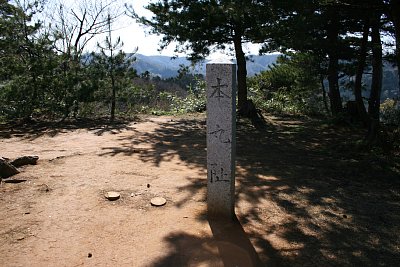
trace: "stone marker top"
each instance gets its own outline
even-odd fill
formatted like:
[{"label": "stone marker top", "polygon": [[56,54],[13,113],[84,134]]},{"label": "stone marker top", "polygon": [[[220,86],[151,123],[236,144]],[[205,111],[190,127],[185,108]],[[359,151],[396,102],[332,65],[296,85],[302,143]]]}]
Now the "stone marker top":
[{"label": "stone marker top", "polygon": [[235,64],[232,60],[232,59],[225,55],[219,55],[219,56],[213,59],[206,64]]}]

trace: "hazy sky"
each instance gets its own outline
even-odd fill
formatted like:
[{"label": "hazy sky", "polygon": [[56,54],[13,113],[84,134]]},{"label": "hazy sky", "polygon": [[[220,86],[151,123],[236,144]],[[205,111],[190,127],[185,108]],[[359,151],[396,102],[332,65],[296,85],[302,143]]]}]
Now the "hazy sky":
[{"label": "hazy sky", "polygon": [[[124,43],[124,51],[129,52],[138,47],[138,53],[146,55],[166,55],[171,56],[175,53],[173,52],[176,45],[172,44],[160,53],[158,50],[161,37],[153,34],[153,36],[145,33],[149,31],[145,27],[138,24],[134,19],[130,18],[123,18],[121,22],[123,28],[115,32],[116,35],[120,36]],[[132,0],[128,3],[132,5],[137,14],[144,16],[151,17],[152,13],[144,8],[152,0]],[[244,49],[254,54],[258,53],[258,46],[255,45],[245,44]],[[218,57],[219,55],[214,53],[213,57]]]},{"label": "hazy sky", "polygon": [[[120,29],[115,31],[115,36],[120,36],[124,44],[124,51],[129,53],[133,51],[138,46],[138,53],[146,55],[158,55],[161,53],[158,50],[159,46],[158,44],[162,37],[155,35],[151,35],[145,32],[149,32],[145,27],[139,24],[133,19],[128,17],[125,17],[120,20],[120,24],[115,26]],[[131,4],[137,14],[150,17],[153,14],[144,8],[150,1],[148,0],[132,0],[127,4]],[[165,50],[161,52],[162,56],[163,55],[173,56],[174,45],[173,47],[172,45]]]},{"label": "hazy sky", "polygon": [[[148,55],[160,55],[173,56],[175,45],[172,44],[162,51],[158,51],[159,47],[159,43],[162,37],[154,34],[149,34],[149,29],[138,23],[132,18],[128,16],[122,16],[117,23],[113,25],[114,32],[113,33],[113,39],[116,40],[119,36],[124,43],[123,50],[124,52],[129,53],[135,51],[136,47],[138,48],[137,53]],[[144,8],[146,6],[151,2],[157,2],[157,0],[104,0],[104,2],[112,1],[113,4],[120,7],[121,12],[126,10],[124,3],[132,6],[136,13],[140,16],[152,17],[152,13]],[[90,2],[95,0],[47,0],[49,10],[50,14],[54,13],[54,8],[57,8],[53,4],[58,3],[55,1],[59,1],[63,2],[67,9],[73,8],[78,11],[81,1],[86,1]],[[96,50],[96,43],[104,40],[106,36],[99,36],[90,42],[87,47],[87,50],[91,51]],[[259,46],[244,44],[244,51],[249,51],[253,54],[257,54]],[[214,53],[210,58],[220,57],[220,53]],[[184,53],[178,56],[185,56]]]}]

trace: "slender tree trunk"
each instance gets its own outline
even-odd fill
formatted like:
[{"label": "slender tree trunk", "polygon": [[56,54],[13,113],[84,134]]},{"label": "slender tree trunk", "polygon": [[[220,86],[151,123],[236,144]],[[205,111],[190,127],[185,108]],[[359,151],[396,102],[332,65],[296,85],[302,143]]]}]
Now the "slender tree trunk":
[{"label": "slender tree trunk", "polygon": [[246,60],[245,55],[242,48],[242,38],[240,34],[234,35],[234,44],[236,56],[237,64],[237,69],[238,91],[238,109],[241,116],[249,118],[254,126],[258,129],[263,129],[266,123],[265,120],[260,112],[256,108],[253,102],[247,99],[247,73]]},{"label": "slender tree trunk", "polygon": [[337,14],[333,14],[332,11],[329,15],[331,21],[328,27],[327,38],[328,44],[329,42],[330,48],[328,54],[329,59],[328,72],[329,93],[328,94],[330,99],[330,103],[332,115],[337,115],[342,112],[342,100],[340,95],[339,86],[338,70],[339,62],[338,48],[339,28]]},{"label": "slender tree trunk", "polygon": [[33,89],[32,93],[31,98],[27,105],[27,111],[25,115],[25,119],[29,121],[31,118],[33,114],[34,110],[37,106],[38,102],[37,97],[38,99],[38,94],[36,74],[31,70],[30,74],[32,79],[32,85],[30,86],[33,86],[32,91]]},{"label": "slender tree trunk", "polygon": [[331,114],[330,113],[329,107],[327,101],[326,90],[324,82],[324,77],[322,74],[320,77],[320,81],[322,90],[322,94],[324,106],[325,110],[327,114]]},{"label": "slender tree trunk", "polygon": [[358,113],[361,119],[365,126],[367,126],[370,124],[370,120],[366,111],[362,96],[362,79],[364,70],[366,63],[367,50],[369,33],[369,29],[370,27],[368,18],[366,18],[364,24],[363,35],[360,48],[360,52],[358,60],[358,64],[357,68],[354,88],[354,92]]},{"label": "slender tree trunk", "polygon": [[109,13],[107,18],[108,28],[108,42],[106,41],[109,47],[108,48],[110,52],[110,66],[111,68],[109,73],[111,81],[111,85],[112,95],[111,99],[110,122],[114,122],[115,116],[116,96],[115,74],[114,69],[115,71],[114,52],[114,47],[112,42],[112,38],[111,21],[110,15]]},{"label": "slender tree trunk", "polygon": [[234,44],[237,63],[237,70],[238,92],[238,109],[240,110],[246,107],[247,101],[247,83],[246,81],[247,75],[246,60],[245,55],[242,48],[242,40],[241,35],[235,35],[234,38]]},{"label": "slender tree trunk", "polygon": [[372,25],[371,39],[372,43],[372,50],[373,56],[372,65],[373,69],[371,89],[368,111],[371,119],[371,122],[369,126],[369,131],[367,137],[367,143],[371,144],[377,140],[379,130],[380,98],[382,87],[383,72],[382,59],[382,46],[380,34],[380,13],[377,13],[374,18]]},{"label": "slender tree trunk", "polygon": [[338,74],[338,59],[336,55],[330,55],[329,57],[328,76],[329,90],[328,94],[330,99],[330,103],[332,115],[337,115],[342,112],[342,102],[339,89]]},{"label": "slender tree trunk", "polygon": [[111,76],[112,90],[111,107],[111,112],[110,121],[113,122],[115,118],[115,114],[116,100],[116,95],[115,78],[113,74]]}]

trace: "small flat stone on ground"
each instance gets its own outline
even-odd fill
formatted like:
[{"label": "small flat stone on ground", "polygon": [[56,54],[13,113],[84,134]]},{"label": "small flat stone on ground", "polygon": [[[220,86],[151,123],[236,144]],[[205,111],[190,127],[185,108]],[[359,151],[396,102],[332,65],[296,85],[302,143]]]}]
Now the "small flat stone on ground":
[{"label": "small flat stone on ground", "polygon": [[166,199],[161,197],[155,197],[151,199],[151,205],[154,206],[162,206],[166,204]]},{"label": "small flat stone on ground", "polygon": [[114,201],[119,199],[120,197],[120,193],[112,191],[109,191],[111,192],[108,192],[104,195],[106,196],[104,197],[110,201]]}]

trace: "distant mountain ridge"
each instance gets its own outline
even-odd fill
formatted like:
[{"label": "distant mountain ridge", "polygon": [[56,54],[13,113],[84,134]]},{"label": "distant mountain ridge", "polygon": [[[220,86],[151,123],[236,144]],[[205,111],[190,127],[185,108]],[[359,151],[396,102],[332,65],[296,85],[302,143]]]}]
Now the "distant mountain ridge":
[{"label": "distant mountain ridge", "polygon": [[[150,72],[152,76],[158,76],[163,79],[177,76],[180,65],[190,66],[192,64],[184,57],[180,57],[173,59],[168,56],[147,56],[139,54],[135,54],[136,60],[133,64],[133,66],[140,75],[146,71]],[[387,62],[384,65],[382,99],[399,97],[398,84],[398,69]],[[259,55],[252,55],[247,62],[247,71],[249,77],[269,69],[272,64],[276,63],[277,59],[280,54]],[[199,73],[205,75],[206,65],[207,61],[195,65],[195,73]],[[346,99],[350,99],[354,98],[352,91],[347,89],[342,85],[341,89],[343,97]],[[366,88],[370,88],[371,76],[364,75],[363,82],[366,86]],[[363,92],[366,98],[370,94],[368,89]]]},{"label": "distant mountain ridge", "polygon": [[[135,54],[136,60],[133,64],[134,67],[137,71],[139,75],[147,71],[151,73],[152,75],[161,77],[162,78],[168,78],[177,76],[180,65],[191,66],[191,62],[184,57],[172,58],[168,56],[147,56],[140,54]],[[260,55],[262,56],[254,55],[250,56],[250,60],[247,61],[247,71],[249,76],[252,76],[265,70],[268,70],[270,65],[276,62],[279,54],[271,54],[269,55]],[[205,74],[205,66],[208,61],[195,65],[195,73]]]}]

